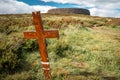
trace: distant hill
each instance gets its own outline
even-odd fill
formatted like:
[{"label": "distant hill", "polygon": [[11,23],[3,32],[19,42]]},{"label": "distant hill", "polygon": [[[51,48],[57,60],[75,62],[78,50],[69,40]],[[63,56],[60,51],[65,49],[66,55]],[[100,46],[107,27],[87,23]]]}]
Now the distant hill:
[{"label": "distant hill", "polygon": [[48,10],[48,13],[55,14],[79,14],[90,15],[90,14],[89,10],[80,8],[59,8],[55,9],[52,9]]}]

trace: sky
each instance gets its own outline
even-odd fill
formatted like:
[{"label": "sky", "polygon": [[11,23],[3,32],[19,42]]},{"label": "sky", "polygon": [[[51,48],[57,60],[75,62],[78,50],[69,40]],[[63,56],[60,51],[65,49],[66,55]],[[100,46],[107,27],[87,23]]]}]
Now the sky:
[{"label": "sky", "polygon": [[0,0],[0,14],[17,14],[28,13],[32,13],[34,11],[41,11],[42,13],[46,13],[49,9],[58,8],[82,8],[87,9],[89,10],[91,15],[94,16],[109,17],[115,17],[120,18],[120,1],[118,0]]}]

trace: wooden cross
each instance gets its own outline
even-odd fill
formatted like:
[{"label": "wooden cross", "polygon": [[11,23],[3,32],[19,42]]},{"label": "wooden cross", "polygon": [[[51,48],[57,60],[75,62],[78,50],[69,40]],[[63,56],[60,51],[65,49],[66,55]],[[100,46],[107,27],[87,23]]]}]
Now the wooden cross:
[{"label": "wooden cross", "polygon": [[28,31],[30,32],[24,32],[24,37],[28,39],[37,39],[38,40],[40,53],[41,58],[42,62],[41,62],[43,66],[44,73],[45,79],[50,79],[51,78],[50,67],[49,63],[48,56],[46,48],[45,39],[48,38],[54,38],[59,37],[59,33],[58,30],[44,30],[43,26],[42,25],[42,21],[40,13],[40,11],[36,12],[32,12],[34,22],[36,31],[30,31],[32,32]]}]

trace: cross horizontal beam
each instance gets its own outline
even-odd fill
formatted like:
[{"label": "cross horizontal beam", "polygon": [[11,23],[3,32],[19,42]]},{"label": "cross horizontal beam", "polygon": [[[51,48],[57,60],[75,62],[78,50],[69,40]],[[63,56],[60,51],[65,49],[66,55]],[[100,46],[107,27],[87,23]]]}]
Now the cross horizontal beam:
[{"label": "cross horizontal beam", "polygon": [[[59,33],[58,30],[45,30],[44,33],[44,37],[47,38],[54,38],[59,37]],[[24,38],[29,39],[34,39],[38,38],[36,31],[26,31],[28,32],[24,32]]]}]

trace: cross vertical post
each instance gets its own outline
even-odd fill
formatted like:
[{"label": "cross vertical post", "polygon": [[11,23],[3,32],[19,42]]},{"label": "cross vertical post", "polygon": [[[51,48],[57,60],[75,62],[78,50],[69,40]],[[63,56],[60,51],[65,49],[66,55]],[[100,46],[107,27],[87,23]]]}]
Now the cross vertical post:
[{"label": "cross vertical post", "polygon": [[58,30],[44,30],[42,23],[41,14],[40,16],[40,11],[36,11],[38,12],[32,12],[34,22],[36,31],[30,31],[32,32],[28,31],[30,32],[24,32],[24,37],[28,39],[37,39],[38,41],[40,53],[41,58],[42,62],[41,61],[42,64],[44,73],[45,79],[51,79],[50,66],[49,62],[48,57],[46,46],[45,39],[48,38],[54,38],[59,37],[59,33]]}]

